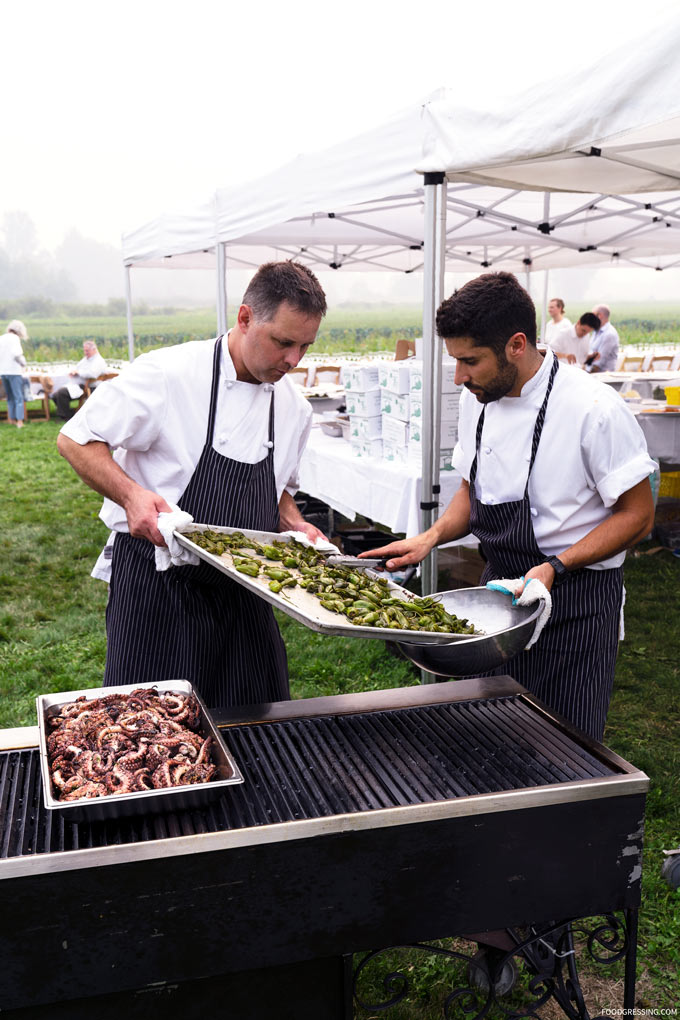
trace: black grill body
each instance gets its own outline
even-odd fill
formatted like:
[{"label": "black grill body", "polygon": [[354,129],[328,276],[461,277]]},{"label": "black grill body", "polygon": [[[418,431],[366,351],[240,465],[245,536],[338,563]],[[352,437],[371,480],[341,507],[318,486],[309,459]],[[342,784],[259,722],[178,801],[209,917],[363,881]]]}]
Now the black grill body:
[{"label": "black grill body", "polygon": [[[261,706],[217,720],[246,781],[209,806],[195,811],[103,822],[66,823],[44,811],[34,747],[0,752],[0,891],[2,910],[0,1007],[9,1011],[45,1003],[48,1016],[92,1016],[94,995],[98,1015],[149,1015],[150,1002],[174,1002],[173,1010],[230,1002],[239,1020],[266,1015],[317,1020],[352,1016],[344,990],[347,954],[387,945],[636,907],[639,903],[644,801],[648,777],[553,716],[508,677]],[[280,990],[294,975],[302,994],[287,1000]]]}]

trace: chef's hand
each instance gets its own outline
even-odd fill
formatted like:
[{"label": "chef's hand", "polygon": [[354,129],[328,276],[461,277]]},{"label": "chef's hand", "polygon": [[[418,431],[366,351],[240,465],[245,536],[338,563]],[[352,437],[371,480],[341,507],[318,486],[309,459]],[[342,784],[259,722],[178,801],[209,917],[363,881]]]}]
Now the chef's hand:
[{"label": "chef's hand", "polygon": [[386,558],[385,569],[393,571],[402,567],[420,563],[431,551],[433,544],[423,534],[407,539],[396,541],[385,546],[359,553],[359,558]]},{"label": "chef's hand", "polygon": [[131,492],[124,505],[130,534],[134,537],[146,538],[157,546],[167,546],[165,541],[157,526],[158,515],[162,512],[172,512],[172,508],[162,496],[149,490],[144,489],[140,486],[136,486]]},{"label": "chef's hand", "polygon": [[297,522],[292,530],[302,532],[309,540],[313,544],[315,544],[317,540],[328,541],[328,539],[322,531],[310,523],[303,520],[304,521]]},{"label": "chef's hand", "polygon": [[542,582],[546,589],[550,592],[555,578],[555,572],[552,566],[548,562],[544,562],[531,568],[525,575],[525,584],[519,590],[514,593],[517,598],[520,595],[530,580],[535,578]]}]

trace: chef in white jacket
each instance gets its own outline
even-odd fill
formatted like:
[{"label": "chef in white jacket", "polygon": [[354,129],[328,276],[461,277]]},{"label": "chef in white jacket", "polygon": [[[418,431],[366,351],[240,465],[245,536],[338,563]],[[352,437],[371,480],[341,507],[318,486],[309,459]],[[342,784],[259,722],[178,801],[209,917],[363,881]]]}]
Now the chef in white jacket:
[{"label": "chef in white jacket", "polygon": [[436,328],[456,362],[456,382],[465,386],[460,403],[459,439],[452,459],[464,480],[443,516],[425,533],[370,552],[387,558],[389,571],[421,560],[437,545],[474,533],[487,562],[481,581],[523,578],[520,589],[532,578],[538,578],[552,594],[552,615],[535,645],[493,672],[507,673],[589,735],[601,740],[613,683],[623,595],[624,550],[647,535],[653,524],[654,510],[649,477],[655,466],[648,454],[641,429],[620,396],[579,369],[559,362],[550,349],[543,356],[536,348],[536,313],[530,297],[511,273],[488,273],[468,283],[439,307]]}]

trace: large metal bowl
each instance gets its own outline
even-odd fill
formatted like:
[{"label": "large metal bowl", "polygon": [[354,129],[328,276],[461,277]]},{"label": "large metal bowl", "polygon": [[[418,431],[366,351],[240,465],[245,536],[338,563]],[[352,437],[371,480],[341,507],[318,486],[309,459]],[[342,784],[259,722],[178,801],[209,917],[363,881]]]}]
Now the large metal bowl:
[{"label": "large metal bowl", "polygon": [[542,601],[528,607],[513,606],[511,596],[484,586],[437,593],[447,611],[470,621],[482,634],[476,637],[460,638],[445,644],[424,644],[398,642],[398,646],[404,654],[422,669],[440,676],[457,677],[476,675],[502,665],[523,650],[530,639],[543,606]]}]

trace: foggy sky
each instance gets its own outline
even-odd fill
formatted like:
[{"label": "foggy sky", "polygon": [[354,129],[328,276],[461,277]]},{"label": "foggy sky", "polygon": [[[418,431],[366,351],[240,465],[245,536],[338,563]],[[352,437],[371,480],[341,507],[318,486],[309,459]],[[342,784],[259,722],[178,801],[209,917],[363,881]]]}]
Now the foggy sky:
[{"label": "foggy sky", "polygon": [[[646,0],[644,8],[617,0],[573,0],[567,5],[548,5],[542,0],[527,0],[519,7],[500,0],[468,5],[440,0],[418,7],[400,0],[348,0],[333,6],[308,0],[240,5],[198,0],[189,5],[173,0],[121,0],[114,5],[76,0],[26,0],[3,11],[3,79],[8,92],[3,108],[3,152],[0,223],[7,212],[26,212],[35,225],[37,248],[68,261],[65,245],[76,236],[96,243],[97,258],[82,261],[75,283],[82,299],[122,294],[122,274],[108,256],[118,251],[121,234],[170,209],[183,208],[221,188],[260,176],[306,151],[322,148],[365,130],[444,85],[459,92],[461,104],[480,104],[577,68],[592,76],[605,53],[665,20],[676,9],[673,0]],[[551,281],[576,297],[592,286],[615,299],[669,300],[676,289],[677,274],[621,270],[599,270],[584,281],[568,270],[551,273]],[[387,274],[326,274],[335,300],[420,299],[420,278],[391,279]],[[172,303],[173,296],[213,301],[214,285],[208,274],[133,272],[135,295]],[[71,242],[72,270],[79,259]]]}]

